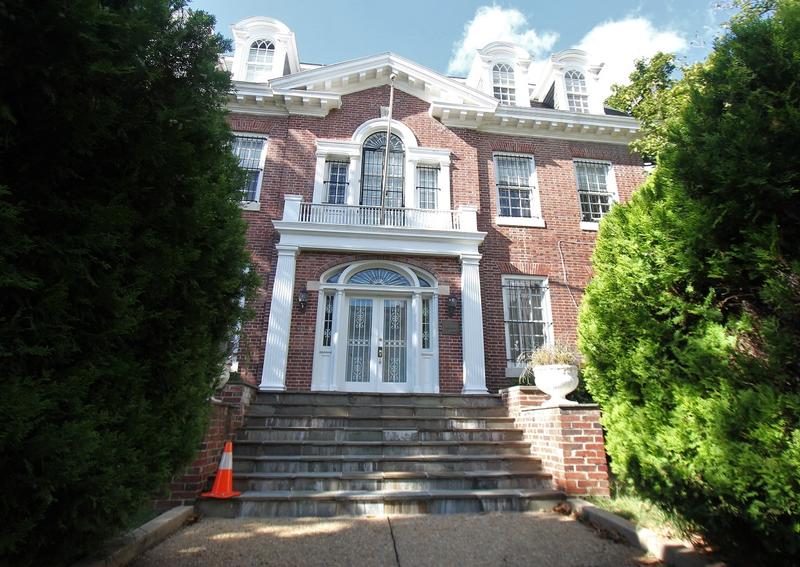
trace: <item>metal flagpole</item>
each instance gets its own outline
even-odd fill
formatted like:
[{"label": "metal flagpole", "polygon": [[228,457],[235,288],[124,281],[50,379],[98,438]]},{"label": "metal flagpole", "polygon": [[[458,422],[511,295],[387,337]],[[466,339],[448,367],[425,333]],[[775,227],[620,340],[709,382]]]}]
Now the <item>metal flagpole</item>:
[{"label": "metal flagpole", "polygon": [[383,166],[381,192],[381,211],[380,215],[381,225],[385,224],[385,210],[386,192],[388,181],[388,165],[392,115],[394,90],[394,82],[396,78],[396,74],[392,73],[389,78],[390,82],[390,96],[387,117],[387,129],[385,150]]}]

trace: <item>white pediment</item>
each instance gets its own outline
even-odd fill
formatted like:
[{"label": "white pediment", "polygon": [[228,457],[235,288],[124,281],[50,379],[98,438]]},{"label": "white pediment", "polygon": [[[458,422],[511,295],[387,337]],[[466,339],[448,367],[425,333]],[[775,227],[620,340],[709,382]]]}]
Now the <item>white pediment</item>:
[{"label": "white pediment", "polygon": [[343,95],[364,90],[389,83],[390,74],[396,74],[395,84],[396,88],[429,103],[436,101],[485,107],[489,111],[497,106],[496,99],[462,83],[393,53],[384,53],[376,55],[302,71],[291,75],[275,79],[270,83],[273,89],[321,92]]}]

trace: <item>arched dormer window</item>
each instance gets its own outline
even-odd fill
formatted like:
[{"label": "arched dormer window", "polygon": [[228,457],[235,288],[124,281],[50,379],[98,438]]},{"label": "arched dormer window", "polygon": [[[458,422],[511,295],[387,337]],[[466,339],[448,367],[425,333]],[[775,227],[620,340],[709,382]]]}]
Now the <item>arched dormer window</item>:
[{"label": "arched dormer window", "polygon": [[[371,135],[364,141],[362,153],[362,179],[360,204],[370,206],[380,206],[384,159],[386,147],[386,132],[378,132]],[[384,203],[386,207],[403,207],[404,168],[405,154],[403,143],[397,135],[392,133],[389,139],[389,155],[387,185]]]},{"label": "arched dormer window", "polygon": [[569,110],[573,112],[588,113],[589,109],[588,95],[585,77],[582,72],[575,70],[568,70],[564,76],[566,96]]},{"label": "arched dormer window", "polygon": [[493,66],[493,89],[494,97],[499,100],[501,104],[513,105],[516,103],[515,96],[515,82],[514,71],[512,67],[505,63],[499,63]]},{"label": "arched dormer window", "polygon": [[250,46],[248,55],[245,80],[254,82],[266,80],[266,75],[272,68],[275,51],[275,46],[271,41],[263,40],[255,40]]}]

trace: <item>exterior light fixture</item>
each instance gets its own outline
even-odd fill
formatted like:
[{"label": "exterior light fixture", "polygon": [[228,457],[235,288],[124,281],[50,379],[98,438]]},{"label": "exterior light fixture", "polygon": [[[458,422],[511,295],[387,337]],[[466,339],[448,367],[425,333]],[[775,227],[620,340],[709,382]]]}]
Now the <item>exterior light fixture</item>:
[{"label": "exterior light fixture", "polygon": [[448,316],[451,317],[455,315],[457,306],[457,298],[454,296],[450,296],[447,301],[447,308]]},{"label": "exterior light fixture", "polygon": [[297,301],[300,311],[303,312],[305,311],[308,303],[308,291],[304,289],[299,291],[297,298]]}]

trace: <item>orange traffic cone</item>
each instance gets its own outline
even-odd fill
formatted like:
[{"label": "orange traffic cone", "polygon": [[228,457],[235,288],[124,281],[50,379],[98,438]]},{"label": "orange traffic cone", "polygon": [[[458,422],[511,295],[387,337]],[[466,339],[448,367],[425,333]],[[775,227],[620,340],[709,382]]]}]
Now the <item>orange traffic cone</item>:
[{"label": "orange traffic cone", "polygon": [[232,455],[232,441],[227,441],[225,445],[216,477],[211,491],[202,494],[201,496],[214,498],[225,499],[238,496],[242,493],[233,490]]}]

